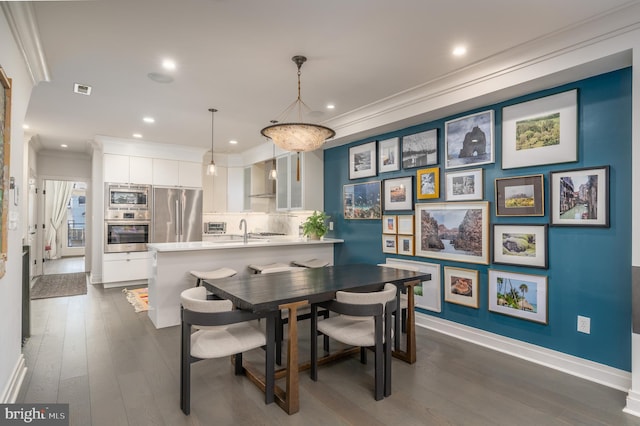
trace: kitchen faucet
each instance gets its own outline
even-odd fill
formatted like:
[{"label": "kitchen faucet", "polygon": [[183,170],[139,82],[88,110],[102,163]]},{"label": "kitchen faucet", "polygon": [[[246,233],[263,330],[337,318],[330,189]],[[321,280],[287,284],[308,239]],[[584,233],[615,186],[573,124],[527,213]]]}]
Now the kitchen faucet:
[{"label": "kitchen faucet", "polygon": [[239,229],[242,230],[242,226],[244,222],[244,229],[243,240],[244,244],[247,244],[248,242],[247,227],[247,223],[245,219],[241,219]]}]

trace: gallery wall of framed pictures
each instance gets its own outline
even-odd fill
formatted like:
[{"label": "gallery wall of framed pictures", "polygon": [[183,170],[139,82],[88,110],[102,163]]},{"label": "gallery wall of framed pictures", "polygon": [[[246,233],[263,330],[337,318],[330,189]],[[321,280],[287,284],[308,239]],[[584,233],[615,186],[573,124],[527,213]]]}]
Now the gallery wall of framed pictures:
[{"label": "gallery wall of framed pictures", "polygon": [[[345,237],[345,247],[338,252],[339,261],[348,262],[356,258],[378,263],[385,258],[432,263],[442,268],[438,278],[442,300],[442,317],[492,331],[508,328],[527,330],[527,339],[545,345],[548,339],[554,340],[549,346],[560,347],[575,338],[558,329],[575,329],[567,326],[591,300],[581,299],[585,284],[596,295],[602,282],[617,286],[628,277],[611,280],[609,274],[618,275],[626,266],[613,254],[631,246],[626,225],[630,225],[628,214],[621,216],[614,202],[623,200],[630,180],[629,157],[620,146],[629,149],[629,123],[622,88],[617,85],[630,77],[624,73],[602,79],[606,88],[593,89],[595,82],[579,82],[491,105],[358,142],[341,149],[342,156],[329,159],[344,168],[337,180],[349,190],[343,191],[351,200],[359,186],[379,185],[371,199],[380,200],[374,208],[355,203],[363,213],[344,216]],[[352,221],[361,217],[377,219],[376,234],[365,235],[364,221]],[[347,170],[345,157],[357,156],[358,170]],[[364,156],[376,159],[375,174]],[[615,98],[616,106],[600,104],[607,91],[606,103]],[[370,176],[358,177],[357,173],[366,169]],[[603,117],[607,117],[612,124],[605,127]],[[553,330],[537,333],[552,324]],[[616,121],[623,114],[623,126]]]}]

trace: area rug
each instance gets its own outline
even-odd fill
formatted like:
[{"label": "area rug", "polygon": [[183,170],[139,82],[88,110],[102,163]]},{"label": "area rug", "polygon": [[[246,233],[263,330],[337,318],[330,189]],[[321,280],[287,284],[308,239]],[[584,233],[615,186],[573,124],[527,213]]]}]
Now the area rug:
[{"label": "area rug", "polygon": [[36,281],[31,290],[30,298],[33,300],[38,299],[60,297],[83,295],[87,293],[86,273],[82,272],[80,273],[58,274],[40,276]]},{"label": "area rug", "polygon": [[148,310],[148,287],[130,290],[126,289],[126,288],[122,290],[125,294],[128,301],[134,308],[135,312],[143,312]]}]

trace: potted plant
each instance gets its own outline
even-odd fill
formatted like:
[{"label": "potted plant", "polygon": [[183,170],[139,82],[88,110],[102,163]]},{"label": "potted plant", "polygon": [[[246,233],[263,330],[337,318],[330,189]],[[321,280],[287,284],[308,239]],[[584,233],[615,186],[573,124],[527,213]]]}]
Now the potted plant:
[{"label": "potted plant", "polygon": [[311,239],[319,239],[326,234],[328,229],[325,221],[330,217],[323,212],[314,211],[312,215],[310,215],[302,225],[303,235],[307,236]]}]

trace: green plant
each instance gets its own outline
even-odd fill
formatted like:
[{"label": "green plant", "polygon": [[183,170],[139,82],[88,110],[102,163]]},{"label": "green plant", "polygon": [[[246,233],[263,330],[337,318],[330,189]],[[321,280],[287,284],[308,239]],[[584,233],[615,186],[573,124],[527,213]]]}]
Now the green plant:
[{"label": "green plant", "polygon": [[314,211],[312,215],[308,217],[306,221],[302,223],[302,229],[305,236],[313,237],[313,235],[317,235],[317,237],[321,237],[327,233],[327,226],[324,222],[330,217],[323,212]]}]

